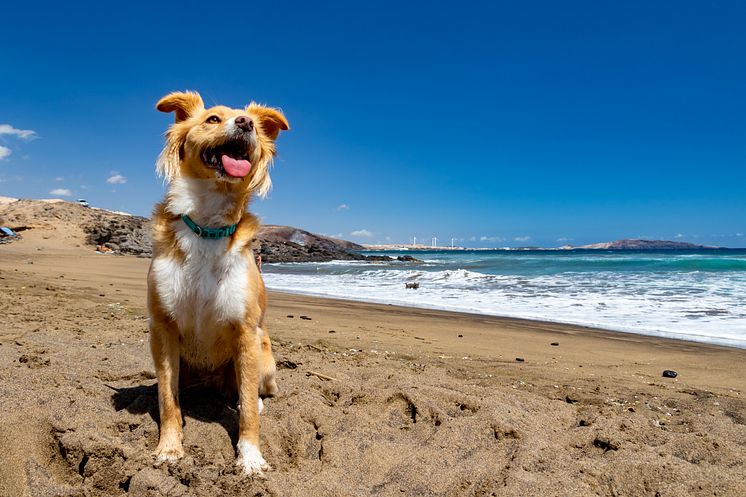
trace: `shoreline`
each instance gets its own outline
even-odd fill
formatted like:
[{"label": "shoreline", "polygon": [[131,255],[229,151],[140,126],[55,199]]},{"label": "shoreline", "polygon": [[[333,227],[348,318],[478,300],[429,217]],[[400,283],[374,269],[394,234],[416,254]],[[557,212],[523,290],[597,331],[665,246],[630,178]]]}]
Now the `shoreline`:
[{"label": "shoreline", "polygon": [[[399,301],[388,301],[384,299],[366,299],[344,298],[339,296],[309,291],[292,291],[285,289],[274,289],[267,285],[267,289],[271,292],[302,296],[387,306],[393,306],[408,309],[414,309],[438,311],[461,314],[468,316],[479,316],[521,321],[538,324],[563,325],[616,334],[626,334],[643,337],[656,338],[693,343],[703,345],[709,345],[740,350],[746,350],[746,340],[739,340],[702,335],[696,335],[663,331],[631,331],[633,327],[627,329],[607,327],[601,324],[554,320],[547,319],[499,314],[492,314],[476,310],[472,311],[454,308],[448,308],[425,304],[418,305]],[[696,340],[699,336],[702,340]]]},{"label": "shoreline", "polygon": [[746,344],[742,347],[719,343],[714,343],[688,339],[676,336],[653,335],[624,330],[605,328],[601,326],[577,323],[483,313],[441,308],[436,307],[408,305],[381,301],[349,299],[335,296],[283,290],[277,290],[267,287],[268,295],[274,295],[283,300],[302,300],[307,298],[311,301],[329,301],[340,305],[353,304],[367,305],[389,309],[393,308],[404,313],[408,311],[421,311],[427,314],[439,315],[455,318],[459,317],[487,322],[493,320],[495,325],[500,326],[506,325],[541,330],[550,327],[557,332],[570,334],[580,332],[585,332],[596,335],[600,338],[614,340],[646,341],[647,339],[658,340],[665,342],[669,341],[682,346],[700,346],[708,348],[742,351],[746,348]]},{"label": "shoreline", "polygon": [[[742,312],[746,250],[729,255],[686,254],[670,255],[660,250],[653,255],[629,255],[623,251],[598,256],[572,255],[565,258],[551,255],[475,256],[454,256],[446,254],[430,257],[414,254],[424,260],[422,264],[407,265],[387,264],[380,268],[341,263],[326,265],[309,264],[296,268],[290,265],[269,265],[264,272],[267,286],[276,290],[328,297],[347,298],[362,301],[563,323],[594,328],[707,343],[746,349],[746,317]],[[405,289],[405,283],[418,282],[419,290]]]}]

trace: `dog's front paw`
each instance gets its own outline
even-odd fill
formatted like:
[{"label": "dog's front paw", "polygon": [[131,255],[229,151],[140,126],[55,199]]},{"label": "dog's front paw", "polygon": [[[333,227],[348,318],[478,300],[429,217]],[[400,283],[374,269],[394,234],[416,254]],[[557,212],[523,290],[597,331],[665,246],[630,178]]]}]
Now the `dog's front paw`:
[{"label": "dog's front paw", "polygon": [[166,463],[170,465],[175,463],[184,456],[184,451],[181,443],[167,443],[161,442],[158,446],[155,452],[156,459],[154,464],[157,466]]},{"label": "dog's front paw", "polygon": [[252,475],[263,476],[265,471],[270,471],[271,469],[270,465],[265,461],[258,447],[250,442],[241,440],[237,443],[238,455],[236,464],[243,469],[244,473],[248,475]]}]

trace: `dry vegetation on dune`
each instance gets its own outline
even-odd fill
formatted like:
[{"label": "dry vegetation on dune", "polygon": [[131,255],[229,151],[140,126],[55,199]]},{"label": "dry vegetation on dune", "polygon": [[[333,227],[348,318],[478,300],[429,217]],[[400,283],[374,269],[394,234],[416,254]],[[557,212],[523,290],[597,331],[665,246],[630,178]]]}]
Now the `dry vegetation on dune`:
[{"label": "dry vegetation on dune", "polygon": [[[746,496],[746,404],[742,397],[745,352],[640,338],[627,344],[578,328],[347,303],[272,294],[268,320],[278,358],[280,395],[268,401],[262,420],[261,442],[265,456],[275,469],[264,479],[245,477],[234,466],[237,419],[235,407],[209,391],[192,389],[182,392],[186,457],[175,466],[152,466],[158,432],[156,387],[149,355],[144,299],[146,260],[93,254],[83,243],[83,229],[62,230],[70,221],[61,212],[59,223],[49,220],[16,243],[0,246],[0,447],[0,495],[65,496],[427,496],[623,495],[664,496]],[[683,373],[675,380],[659,377],[663,365],[675,365]],[[633,357],[620,359],[616,351],[626,346]],[[527,360],[516,363],[517,350]]]}]

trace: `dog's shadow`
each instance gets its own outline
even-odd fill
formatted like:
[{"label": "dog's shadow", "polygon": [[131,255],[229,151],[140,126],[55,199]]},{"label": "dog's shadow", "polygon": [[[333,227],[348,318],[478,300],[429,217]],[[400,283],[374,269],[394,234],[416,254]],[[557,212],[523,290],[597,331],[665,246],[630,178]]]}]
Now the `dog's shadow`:
[{"label": "dog's shadow", "polygon": [[[185,426],[188,422],[188,417],[206,422],[220,423],[229,435],[234,446],[238,441],[238,412],[235,407],[237,399],[228,397],[223,393],[207,386],[197,385],[191,385],[180,389],[179,397],[181,402],[182,415]],[[108,386],[115,391],[111,397],[112,405],[116,411],[125,410],[132,414],[148,414],[159,425],[159,413],[157,384],[119,387]]]}]

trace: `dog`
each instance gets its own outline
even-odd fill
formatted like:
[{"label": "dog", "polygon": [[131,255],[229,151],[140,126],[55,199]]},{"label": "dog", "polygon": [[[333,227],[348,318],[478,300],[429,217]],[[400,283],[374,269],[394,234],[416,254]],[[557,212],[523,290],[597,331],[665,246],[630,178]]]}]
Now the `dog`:
[{"label": "dog", "polygon": [[155,452],[157,463],[174,463],[184,455],[179,389],[197,373],[218,378],[220,386],[238,398],[239,425],[236,464],[248,474],[260,474],[270,469],[259,448],[259,415],[263,407],[262,398],[273,396],[278,391],[275,379],[276,367],[269,336],[263,322],[266,306],[266,291],[250,245],[260,227],[258,219],[246,210],[253,194],[265,196],[271,185],[269,171],[279,133],[290,128],[280,110],[253,103],[242,109],[217,106],[206,109],[199,93],[177,92],[165,96],[156,105],[157,110],[175,114],[175,123],[167,130],[165,146],[157,161],[157,170],[168,185],[166,198],[155,206],[152,224],[153,256],[148,275],[148,306],[150,318],[150,346],[157,377],[160,420],[159,442]]}]

